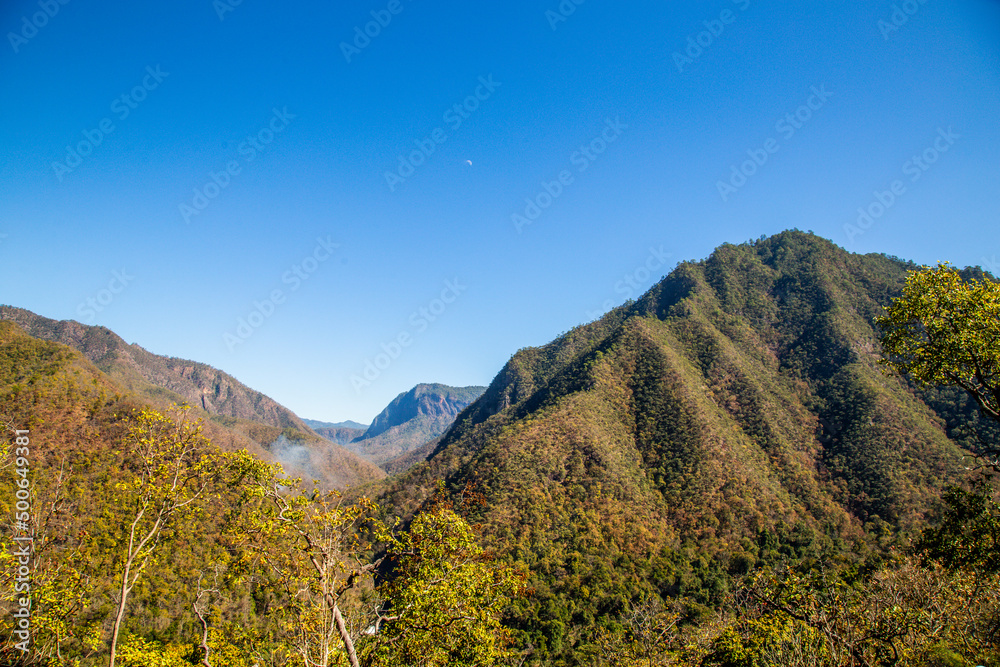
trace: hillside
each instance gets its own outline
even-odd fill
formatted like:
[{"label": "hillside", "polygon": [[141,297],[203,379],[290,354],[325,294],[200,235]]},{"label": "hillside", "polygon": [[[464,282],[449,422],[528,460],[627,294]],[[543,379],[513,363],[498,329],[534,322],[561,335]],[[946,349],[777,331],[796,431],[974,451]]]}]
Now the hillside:
[{"label": "hillside", "polygon": [[[999,433],[995,425],[978,423],[969,399],[953,389],[918,390],[875,364],[880,352],[871,319],[899,289],[908,265],[892,257],[852,255],[811,234],[788,232],[749,244],[721,246],[705,261],[682,264],[645,295],[543,346],[516,352],[487,389],[421,385],[401,395],[379,416],[376,441],[420,418],[458,417],[446,431],[382,464],[396,476],[352,489],[346,498],[316,493],[308,482],[300,494],[250,461],[218,452],[243,448],[333,486],[384,476],[370,461],[338,459],[339,447],[300,431],[218,414],[203,425],[208,441],[193,445],[178,479],[209,484],[191,511],[169,523],[157,558],[130,597],[122,664],[194,664],[204,628],[196,604],[214,571],[210,638],[215,664],[282,664],[303,631],[335,632],[300,613],[304,604],[329,605],[330,595],[302,595],[322,580],[344,599],[345,627],[356,639],[366,666],[420,662],[379,660],[375,647],[399,637],[365,631],[412,607],[384,602],[401,580],[417,601],[426,601],[428,579],[405,584],[413,570],[386,563],[387,528],[409,535],[396,553],[420,565],[439,548],[453,550],[451,566],[427,569],[441,609],[471,600],[459,586],[470,581],[487,597],[501,583],[479,567],[527,573],[526,590],[492,610],[512,632],[516,653],[505,665],[786,665],[784,649],[796,645],[811,660],[814,634],[790,635],[818,624],[837,647],[850,642],[886,659],[907,641],[925,653],[899,665],[967,664],[934,651],[954,648],[977,664],[993,664],[997,613],[996,576],[972,579],[902,555],[916,531],[935,524],[945,486],[968,476],[962,449]],[[30,459],[19,459],[31,481],[37,566],[39,644],[88,666],[107,663],[86,637],[106,633],[131,528],[148,507],[135,493],[148,470],[134,428],[139,410],[168,402],[144,379],[137,394],[72,347],[29,335],[13,321],[0,321],[0,424],[30,432]],[[450,495],[462,533],[432,532],[412,512],[451,517]],[[415,615],[413,630],[427,632],[469,620],[468,607],[441,624],[425,622],[440,610],[434,606]],[[9,512],[22,485],[11,474],[0,490]],[[925,609],[951,605],[957,622],[949,629]],[[907,626],[884,646],[885,627]],[[353,502],[375,491],[381,506]],[[2,601],[9,635],[13,598]],[[318,429],[353,426],[310,421]],[[328,664],[346,664],[336,648]],[[3,665],[14,649],[0,644]],[[253,429],[264,449],[240,429]]]},{"label": "hillside", "polygon": [[67,321],[52,320],[19,308],[0,306],[0,322],[9,322],[34,338],[64,345],[79,352],[106,376],[115,392],[129,396],[135,401],[163,407],[171,403],[188,403],[213,424],[215,438],[232,444],[234,448],[245,447],[260,455],[283,463],[291,474],[318,479],[326,487],[343,488],[380,479],[385,475],[378,467],[317,435],[294,413],[267,396],[246,386],[224,372],[201,363],[153,354],[135,344],[130,345],[109,329]]},{"label": "hillside", "polygon": [[368,427],[359,423],[351,421],[336,423],[325,422],[316,420],[304,419],[303,421],[320,436],[340,445],[344,445],[354,440],[363,436]]},{"label": "hillside", "polygon": [[958,479],[962,450],[946,436],[945,423],[908,384],[876,367],[879,349],[872,320],[900,289],[910,264],[880,255],[855,256],[814,235],[793,231],[748,244],[721,246],[705,261],[683,263],[639,299],[540,348],[521,349],[439,443],[428,461],[394,480],[383,501],[399,510],[414,510],[439,478],[457,493],[471,484],[486,496],[477,516],[497,553],[529,566],[535,597],[515,611],[515,623],[533,647],[533,660],[582,665],[596,626],[621,613],[629,599],[686,597],[689,615],[721,601],[734,578],[761,564],[833,558],[845,563],[863,558],[873,543],[926,524],[945,485]]},{"label": "hillside", "polygon": [[[43,317],[26,310],[9,306],[0,306],[0,320],[14,321],[31,336],[67,345],[81,352],[101,370],[130,390],[153,397],[164,397],[167,391],[181,397],[191,405],[200,407],[210,414],[257,421],[280,428],[292,428],[308,434],[310,428],[293,412],[261,393],[251,389],[226,373],[202,363],[153,354],[136,344],[129,344],[106,327],[84,325],[74,321],[59,321]],[[147,385],[153,385],[159,392]]]},{"label": "hillside", "polygon": [[[419,384],[408,391],[399,394],[374,420],[365,432],[351,441],[341,443],[348,449],[382,466],[394,460],[393,471],[398,471],[424,459],[430,451],[426,445],[446,431],[462,411],[482,395],[486,388],[477,386],[463,387],[452,387],[440,384]],[[325,428],[316,432],[336,442],[345,436],[345,429]],[[424,453],[411,457],[407,456],[418,449]]]},{"label": "hillside", "polygon": [[[368,539],[374,505],[347,505],[341,496],[295,483],[245,452],[227,452],[226,430],[211,422],[197,426],[192,408],[151,409],[73,348],[29,336],[14,322],[0,322],[0,460],[9,473],[0,480],[0,505],[11,518],[0,542],[0,555],[6,561],[30,563],[5,574],[11,592],[17,575],[28,583],[18,593],[0,596],[0,665],[97,666],[117,663],[123,667],[211,664],[233,667],[345,664],[348,652],[367,667],[413,663],[388,656],[399,652],[394,643],[365,631],[375,620],[374,613],[398,597],[374,579],[379,565]],[[401,570],[413,561],[445,576],[401,575],[433,609],[457,598],[461,606],[436,616],[451,642],[490,657],[502,643],[499,609],[491,612],[487,630],[462,607],[500,605],[521,586],[514,572],[485,563],[471,526],[445,508],[425,521],[432,532],[395,533],[391,540]],[[443,544],[436,556],[411,558],[406,544]],[[281,437],[271,450],[298,459],[294,439]],[[421,613],[395,627],[425,632],[427,616]],[[467,573],[490,575],[489,587],[468,585]],[[317,645],[323,646],[320,660],[296,660]],[[17,620],[26,606],[30,611],[30,625]],[[342,633],[332,628],[331,616],[340,622]],[[494,598],[498,584],[510,592]],[[378,614],[378,623],[400,621]]]}]

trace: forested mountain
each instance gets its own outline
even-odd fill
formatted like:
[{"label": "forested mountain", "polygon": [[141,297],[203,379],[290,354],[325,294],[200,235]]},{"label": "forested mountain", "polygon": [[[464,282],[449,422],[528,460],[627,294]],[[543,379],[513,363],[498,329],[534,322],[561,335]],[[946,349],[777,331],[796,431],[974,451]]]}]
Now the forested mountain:
[{"label": "forested mountain", "polygon": [[170,403],[187,403],[222,429],[231,432],[234,442],[266,457],[281,461],[293,473],[320,480],[324,487],[344,488],[382,478],[384,473],[369,462],[319,436],[293,412],[262,393],[251,389],[226,373],[202,363],[153,354],[136,344],[128,344],[108,328],[46,318],[20,308],[0,305],[0,320],[15,323],[20,330],[35,338],[68,346],[78,351],[107,376],[117,392],[154,405],[164,406]]},{"label": "forested mountain", "polygon": [[[900,291],[912,264],[881,255],[855,255],[808,233],[792,231],[745,244],[722,246],[704,261],[683,263],[641,297],[540,347],[517,351],[487,388],[420,385],[397,397],[354,444],[371,447],[397,437],[397,453],[375,449],[386,471],[318,436],[308,428],[349,430],[358,425],[306,422],[210,367],[150,355],[101,328],[55,322],[7,307],[0,322],[0,414],[8,473],[0,482],[0,510],[12,518],[18,501],[31,507],[0,539],[0,558],[12,565],[16,540],[32,535],[33,665],[106,665],[121,624],[121,666],[207,664],[231,666],[380,665],[701,666],[824,665],[897,664],[924,667],[995,655],[1000,616],[996,552],[1000,507],[988,486],[980,496],[945,490],[951,483],[972,487],[967,454],[1000,433],[961,390],[916,387],[877,363],[882,353],[874,320]],[[3,569],[0,630],[13,638],[16,606],[13,565]],[[909,540],[938,524],[951,527],[922,541],[965,566],[919,561]],[[166,408],[188,391],[216,397],[185,412]],[[243,452],[242,448],[308,479],[300,486]],[[311,488],[310,478],[350,491],[342,497]],[[13,639],[0,643],[0,662],[18,654]],[[136,547],[136,529],[154,536]],[[15,452],[21,432],[31,446]]]},{"label": "forested mountain", "polygon": [[351,421],[338,423],[331,423],[314,420],[304,419],[305,423],[311,427],[317,434],[337,444],[344,445],[364,435],[368,427]]},{"label": "forested mountain", "polygon": [[391,481],[383,501],[397,509],[414,509],[438,478],[457,494],[472,486],[486,497],[478,515],[490,544],[502,557],[528,565],[535,594],[514,612],[512,622],[530,637],[532,659],[580,665],[601,619],[621,613],[630,599],[688,597],[690,614],[721,601],[735,577],[761,565],[821,558],[858,561],[878,542],[927,523],[946,485],[960,479],[963,450],[947,437],[945,419],[954,419],[954,410],[936,414],[906,382],[876,366],[880,350],[873,320],[900,290],[911,264],[881,255],[857,256],[811,234],[793,231],[746,244],[721,246],[705,261],[683,263],[640,298],[540,348],[521,349],[439,443],[428,462]]},{"label": "forested mountain", "polygon": [[[446,431],[456,419],[460,412],[482,395],[486,388],[478,386],[462,387],[453,387],[436,384],[419,384],[410,390],[399,394],[374,420],[364,433],[350,441],[341,443],[348,449],[384,467],[391,462],[393,473],[423,459],[429,452],[426,445]],[[338,437],[343,437],[345,430],[321,429],[318,433],[336,442]],[[419,449],[421,453],[407,456]]]},{"label": "forested mountain", "polygon": [[[136,344],[128,344],[119,336],[105,327],[84,325],[74,321],[59,321],[43,317],[23,309],[0,305],[0,320],[13,321],[34,337],[67,345],[81,352],[100,369],[131,391],[152,396],[164,396],[168,390],[193,406],[200,407],[210,414],[257,421],[281,428],[294,428],[306,434],[310,428],[294,413],[267,396],[246,386],[228,374],[198,362],[153,354]],[[149,385],[159,388],[158,392]]]}]

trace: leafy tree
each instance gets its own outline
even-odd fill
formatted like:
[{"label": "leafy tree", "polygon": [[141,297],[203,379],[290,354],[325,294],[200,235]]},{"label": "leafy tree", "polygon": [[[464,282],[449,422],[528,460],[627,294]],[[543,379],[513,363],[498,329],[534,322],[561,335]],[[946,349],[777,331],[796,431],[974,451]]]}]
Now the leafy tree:
[{"label": "leafy tree", "polygon": [[337,493],[307,492],[300,488],[300,480],[284,478],[280,464],[269,465],[242,451],[230,456],[231,469],[237,474],[244,491],[238,530],[244,537],[242,545],[255,568],[259,568],[283,598],[276,612],[281,618],[281,633],[292,646],[305,667],[327,667],[339,655],[345,655],[352,667],[360,667],[354,638],[342,609],[346,596],[378,567],[380,561],[367,559],[357,531],[365,515],[372,507],[370,501],[363,499],[352,505],[343,505]]},{"label": "leafy tree", "polygon": [[802,575],[791,570],[756,573],[732,599],[732,617],[718,628],[712,651],[700,664],[724,667],[763,667],[773,665],[824,667],[891,665],[921,667],[960,664],[981,664],[995,654],[1000,592],[996,575],[984,577],[968,570],[947,571],[939,565],[923,566],[912,558],[897,560],[858,581],[849,583],[839,575],[815,571]]},{"label": "leafy tree", "polygon": [[949,490],[945,496],[946,509],[941,525],[924,530],[916,546],[927,559],[937,560],[950,569],[970,567],[989,574],[1000,573],[1000,504],[996,501],[990,484],[981,481],[974,490],[968,491],[955,487]]},{"label": "leafy tree", "polygon": [[182,512],[189,510],[204,492],[210,480],[212,459],[205,455],[212,447],[202,434],[200,426],[182,418],[175,421],[154,410],[143,409],[127,421],[127,433],[122,444],[122,479],[114,485],[113,507],[122,509],[124,522],[118,566],[117,602],[110,645],[109,667],[115,667],[118,640],[129,596],[142,574],[155,559],[164,533]]},{"label": "leafy tree", "polygon": [[[910,273],[902,293],[876,322],[883,332],[881,339],[884,355],[882,363],[910,377],[921,385],[959,386],[973,397],[984,415],[1000,422],[1000,283],[977,279],[965,280],[958,271],[943,263],[936,267]],[[1000,471],[1000,447],[995,443],[984,443],[991,467]]]},{"label": "leafy tree", "polygon": [[387,611],[380,615],[371,630],[375,635],[371,648],[366,652],[366,665],[402,665],[426,667],[461,666],[486,667],[508,656],[509,631],[501,625],[502,612],[510,600],[523,592],[523,577],[510,566],[498,562],[478,544],[474,529],[449,506],[439,502],[415,517],[406,533],[390,539],[390,555],[397,565],[394,577],[380,588]]}]

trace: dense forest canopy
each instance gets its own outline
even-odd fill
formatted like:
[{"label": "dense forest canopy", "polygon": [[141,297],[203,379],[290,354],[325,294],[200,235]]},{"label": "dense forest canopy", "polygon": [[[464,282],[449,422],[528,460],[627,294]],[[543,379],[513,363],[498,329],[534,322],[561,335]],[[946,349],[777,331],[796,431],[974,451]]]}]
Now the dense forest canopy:
[{"label": "dense forest canopy", "polygon": [[[417,467],[341,494],[297,479],[239,446],[221,446],[192,411],[134,392],[65,345],[31,336],[13,322],[0,322],[0,419],[6,428],[0,489],[3,587],[0,654],[5,664],[218,666],[417,665],[995,665],[1000,658],[1000,565],[997,558],[1000,513],[988,458],[996,441],[997,287],[990,276],[919,268],[890,257],[852,255],[809,233],[789,232],[741,245],[722,245],[705,261],[684,263],[644,295],[540,348],[520,350]],[[962,317],[938,328],[944,302]],[[961,320],[968,330],[951,341],[942,334]],[[917,344],[922,333],[938,347]]]}]

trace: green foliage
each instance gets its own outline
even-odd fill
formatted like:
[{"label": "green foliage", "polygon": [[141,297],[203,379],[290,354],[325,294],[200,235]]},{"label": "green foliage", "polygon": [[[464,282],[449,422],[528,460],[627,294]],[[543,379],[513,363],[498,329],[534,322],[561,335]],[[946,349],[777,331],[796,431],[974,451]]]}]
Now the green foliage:
[{"label": "green foliage", "polygon": [[451,508],[438,504],[417,515],[403,535],[391,539],[388,553],[395,566],[394,576],[379,589],[385,608],[373,627],[374,638],[367,652],[366,665],[407,665],[427,667],[496,665],[508,657],[509,631],[501,625],[502,614],[511,598],[523,591],[522,576],[509,566],[496,562],[478,543],[472,527]]},{"label": "green foliage", "polygon": [[950,573],[937,566],[923,567],[911,559],[897,559],[868,576],[851,584],[835,573],[782,571],[754,575],[733,599],[733,615],[712,630],[711,650],[701,664],[725,667],[762,667],[776,664],[793,666],[896,665],[913,667],[948,664],[947,660],[960,660],[963,665],[990,655],[997,647],[994,634],[999,628],[1000,596],[995,575],[984,579],[971,570],[958,570]]},{"label": "green foliage", "polygon": [[957,487],[950,488],[944,496],[946,509],[939,525],[924,529],[917,543],[917,549],[929,560],[939,561],[948,569],[970,568],[986,574],[1000,574],[1000,506],[990,483],[981,480],[973,490],[967,491]]},{"label": "green foliage", "polygon": [[[882,340],[885,356],[882,363],[924,385],[959,386],[971,395],[983,413],[991,419],[1000,421],[1000,284],[989,280],[965,280],[959,272],[944,264],[909,274],[903,293],[877,321],[883,332]],[[994,442],[992,455],[1000,454]]]},{"label": "green foliage", "polygon": [[[133,663],[292,667],[410,664],[639,665],[931,665],[959,659],[987,664],[997,652],[996,504],[970,495],[950,497],[941,527],[923,531],[927,563],[898,558],[890,551],[934,517],[942,490],[959,479],[962,451],[948,440],[978,407],[953,389],[914,388],[880,371],[874,318],[903,286],[907,265],[886,257],[850,255],[811,235],[791,232],[750,244],[723,247],[704,262],[685,263],[643,297],[544,346],[520,351],[446,435],[430,460],[388,484],[377,508],[356,490],[345,497],[304,486],[246,451],[226,455],[199,438],[222,441],[237,432],[273,443],[290,426],[219,417],[200,434],[180,416],[154,411],[73,352],[0,325],[0,415],[39,434],[32,467],[37,555],[34,565],[37,664],[107,665],[110,620],[121,610],[122,659]],[[132,588],[122,606],[121,585],[130,536],[149,535],[172,478],[181,482],[177,508],[133,558]],[[138,443],[178,443],[187,432],[198,453],[151,464]],[[0,474],[0,513],[9,513],[14,486]],[[460,506],[471,484],[483,493],[482,505]],[[0,631],[10,628],[9,600],[0,600]],[[428,504],[441,479],[447,491]],[[412,519],[401,533],[393,516]]]}]

